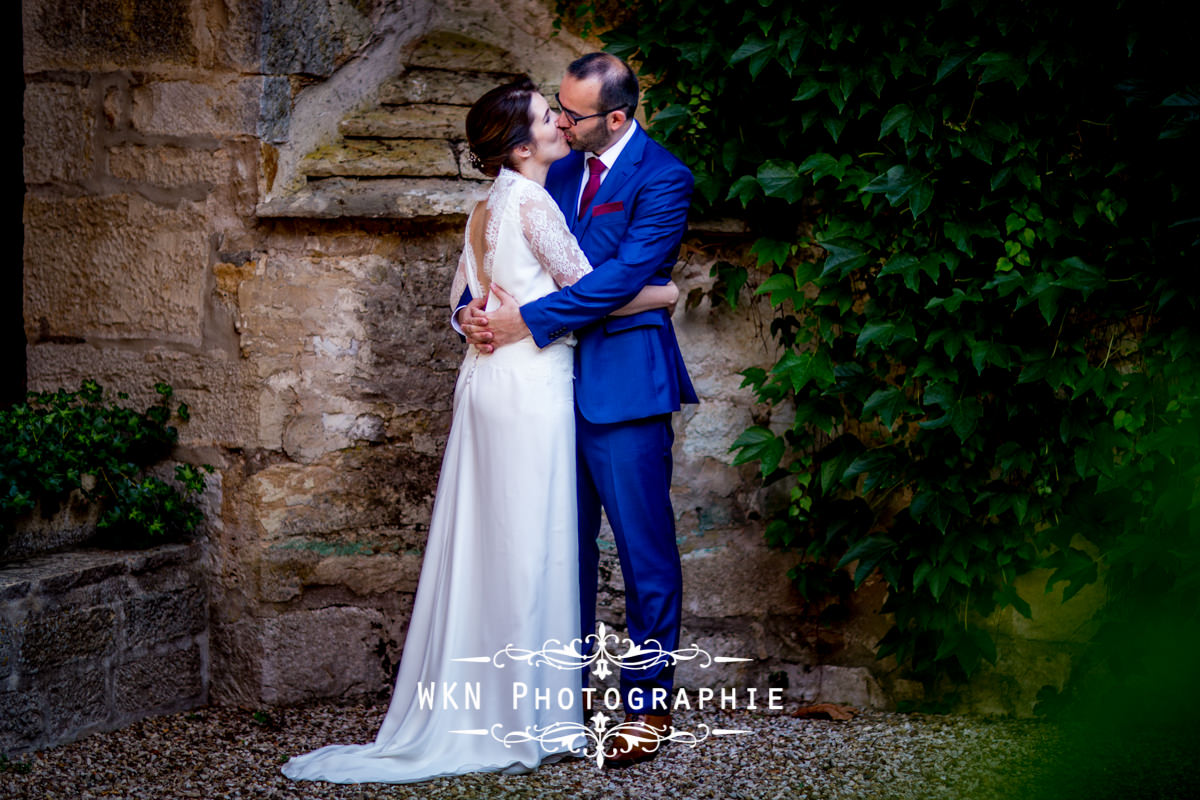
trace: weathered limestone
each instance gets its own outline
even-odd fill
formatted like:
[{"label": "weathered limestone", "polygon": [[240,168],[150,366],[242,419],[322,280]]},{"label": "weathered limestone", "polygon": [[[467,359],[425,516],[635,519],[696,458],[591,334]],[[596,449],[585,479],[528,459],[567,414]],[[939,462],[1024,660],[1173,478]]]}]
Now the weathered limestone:
[{"label": "weathered limestone", "polygon": [[37,184],[58,181],[81,181],[91,177],[95,120],[91,112],[91,91],[87,85],[33,82],[26,86],[24,100],[25,145],[24,152],[26,179],[28,183]]},{"label": "weathered limestone", "polygon": [[399,175],[429,177],[458,177],[459,169],[456,154],[448,141],[429,139],[406,140],[380,142],[368,140],[361,143],[349,142],[341,148],[324,151],[319,150],[308,156],[302,166],[303,173],[310,177],[351,176],[358,177],[389,177]]},{"label": "weathered limestone", "polygon": [[[307,612],[296,612],[264,620],[261,629],[263,644],[261,701],[271,704],[290,704],[314,699],[379,693],[390,677],[384,661],[375,653],[383,641],[385,621],[382,614],[370,609],[347,607],[330,607]],[[297,652],[305,654],[302,659],[295,658]]]},{"label": "weathered limestone", "polygon": [[380,89],[379,101],[385,105],[444,104],[470,106],[486,92],[513,78],[508,73],[465,73],[459,70],[414,68],[388,82]]},{"label": "weathered limestone", "polygon": [[349,3],[336,0],[319,0],[315,2],[297,3],[278,0],[269,0],[262,4],[264,50],[262,56],[264,71],[281,74],[301,74],[328,77],[367,41],[372,31],[373,16],[383,3],[379,0]]},{"label": "weathered limestone", "polygon": [[86,9],[71,0],[44,0],[22,4],[26,71],[76,68],[81,65],[103,69],[118,65],[125,67],[158,64],[191,64],[197,56],[190,6],[173,0],[146,0],[133,4],[108,1],[88,3]]},{"label": "weathered limestone", "polygon": [[209,246],[198,208],[184,201],[178,209],[165,208],[133,194],[116,196],[49,199],[31,197],[26,200],[25,280],[26,338],[36,340],[39,335],[154,339],[199,345],[206,300],[205,264]]},{"label": "weathered limestone", "polygon": [[442,138],[464,138],[466,110],[459,106],[432,104],[426,104],[373,111],[344,120],[339,126],[341,133],[347,137],[378,138],[419,138],[423,139]]},{"label": "weathered limestone", "polygon": [[171,144],[153,145],[122,143],[109,148],[108,167],[110,175],[123,180],[139,182],[143,181],[165,188],[178,188],[200,184],[207,191],[218,184],[229,181],[236,170],[233,154],[222,148],[208,149]]},{"label": "weathered limestone", "polygon": [[198,135],[224,137],[240,135],[252,135],[256,132],[262,81],[258,77],[214,82],[176,81],[159,82],[135,87],[132,94],[131,121],[135,130],[143,134],[178,136]]},{"label": "weathered limestone", "polygon": [[128,404],[141,410],[157,401],[154,384],[160,381],[170,384],[176,390],[176,399],[189,405],[192,419],[180,428],[180,444],[188,446],[218,445],[240,447],[254,440],[257,422],[254,403],[258,385],[245,362],[223,357],[174,351],[159,347],[144,349],[108,348],[45,342],[27,349],[31,390],[38,391],[62,388],[77,389],[81,378],[92,377],[109,392],[124,391],[129,394]]},{"label": "weathered limestone", "polygon": [[419,218],[466,214],[474,203],[486,197],[487,185],[480,181],[453,181],[435,178],[399,179],[376,179],[364,184],[333,178],[316,185],[312,183],[290,195],[280,197],[259,205],[258,212],[263,217],[312,218],[320,219],[332,217],[380,218]]},{"label": "weathered limestone", "polygon": [[516,73],[521,71],[521,66],[513,56],[501,49],[481,47],[477,39],[447,31],[439,31],[424,37],[407,62],[414,67],[435,68],[445,68],[450,65],[457,69],[465,71],[499,73]]},{"label": "weathered limestone", "polygon": [[141,553],[89,551],[44,555],[0,569],[0,752],[10,753],[52,746],[100,730],[112,730],[149,715],[181,710],[206,703],[208,684],[208,625],[204,573],[198,545],[167,545]]}]

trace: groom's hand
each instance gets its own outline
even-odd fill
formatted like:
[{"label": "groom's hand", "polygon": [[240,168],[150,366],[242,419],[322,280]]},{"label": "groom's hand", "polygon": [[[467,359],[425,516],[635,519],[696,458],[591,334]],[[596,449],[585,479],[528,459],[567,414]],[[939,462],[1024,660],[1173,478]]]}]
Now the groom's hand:
[{"label": "groom's hand", "polygon": [[488,327],[489,319],[484,310],[486,302],[486,297],[472,299],[469,304],[458,310],[458,323],[469,344],[475,346],[480,352],[489,353],[493,350],[492,341],[493,335]]},{"label": "groom's hand", "polygon": [[492,335],[492,343],[494,347],[500,347],[518,341],[531,335],[530,331],[522,318],[519,305],[514,298],[497,285],[493,284],[491,290],[501,300],[501,305],[487,314],[488,323],[486,328]]}]

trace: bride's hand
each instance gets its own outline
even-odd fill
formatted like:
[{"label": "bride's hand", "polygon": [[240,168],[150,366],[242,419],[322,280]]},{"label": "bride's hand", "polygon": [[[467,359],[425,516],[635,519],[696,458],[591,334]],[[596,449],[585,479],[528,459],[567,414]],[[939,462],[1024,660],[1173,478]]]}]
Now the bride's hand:
[{"label": "bride's hand", "polygon": [[493,349],[492,343],[493,335],[489,327],[489,319],[484,310],[487,298],[473,298],[470,303],[459,311],[459,324],[469,344],[476,347],[481,353],[490,353]]},{"label": "bride's hand", "polygon": [[669,301],[666,307],[669,317],[673,317],[680,294],[679,286],[671,279],[666,285],[669,295]]}]

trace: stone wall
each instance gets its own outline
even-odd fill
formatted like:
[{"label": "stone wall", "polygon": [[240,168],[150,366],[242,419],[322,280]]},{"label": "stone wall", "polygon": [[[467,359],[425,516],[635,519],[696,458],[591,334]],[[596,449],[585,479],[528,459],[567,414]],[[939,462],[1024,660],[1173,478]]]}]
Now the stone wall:
[{"label": "stone wall", "polygon": [[[166,380],[192,408],[178,456],[218,466],[207,494],[213,701],[251,706],[388,692],[403,647],[462,347],[447,325],[447,295],[468,204],[485,188],[463,163],[453,132],[431,133],[462,98],[430,97],[396,80],[420,70],[451,69],[466,82],[515,67],[550,85],[571,58],[593,47],[568,33],[555,35],[550,0],[190,0],[146,0],[84,12],[65,0],[25,0],[25,319],[30,389],[75,386],[85,376],[146,402],[156,380]],[[762,542],[761,517],[772,500],[747,468],[731,468],[730,444],[751,422],[767,422],[740,388],[740,368],[774,363],[764,310],[752,303],[734,312],[705,296],[675,313],[679,338],[702,402],[678,414],[673,494],[685,575],[685,639],[713,652],[757,659],[722,679],[741,686],[787,683],[793,696],[883,706],[920,693],[871,652],[888,623],[877,614],[886,587],[871,583],[855,596],[849,619],[830,631],[802,604],[785,577],[796,556],[770,552]],[[718,253],[741,258],[738,227],[709,225],[689,237],[676,275],[685,295],[711,288],[710,268]],[[419,117],[421,103],[433,103],[431,128],[370,128],[393,143],[359,145],[349,157],[342,138],[367,135],[347,119]],[[611,624],[623,622],[621,575],[610,542],[604,557],[601,608]],[[408,172],[378,167],[383,157],[410,161]],[[410,154],[439,149],[454,156],[423,161]],[[1010,711],[1029,711],[1023,696],[1005,701]],[[714,679],[682,670],[683,682]]]},{"label": "stone wall", "polygon": [[199,546],[169,545],[139,553],[118,553],[92,550],[45,555],[0,568],[0,753],[10,753],[52,746],[93,732],[115,729],[147,716],[197,707],[207,701],[209,662],[206,598]]}]

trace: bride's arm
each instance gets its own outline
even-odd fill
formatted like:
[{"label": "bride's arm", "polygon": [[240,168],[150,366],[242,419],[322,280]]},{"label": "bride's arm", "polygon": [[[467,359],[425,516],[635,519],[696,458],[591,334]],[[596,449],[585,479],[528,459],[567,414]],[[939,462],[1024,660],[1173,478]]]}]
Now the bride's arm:
[{"label": "bride's arm", "polygon": [[[520,211],[523,231],[535,255],[560,287],[572,284],[590,272],[592,268],[576,239],[567,227],[561,212],[544,191],[532,191],[521,199]],[[626,305],[611,313],[615,316],[626,316],[658,308],[666,308],[672,311],[679,295],[678,287],[672,281],[665,285],[647,285]]]},{"label": "bride's arm", "polygon": [[672,280],[665,285],[646,285],[640,291],[628,304],[612,312],[610,316],[627,316],[658,308],[667,308],[669,314],[673,314],[679,295],[679,288]]},{"label": "bride's arm", "polygon": [[466,248],[464,247],[460,254],[457,268],[452,281],[450,292],[449,303],[453,316],[457,316],[459,310],[466,307],[465,305],[461,306],[459,304],[467,287],[467,279],[466,268],[467,270]]}]

